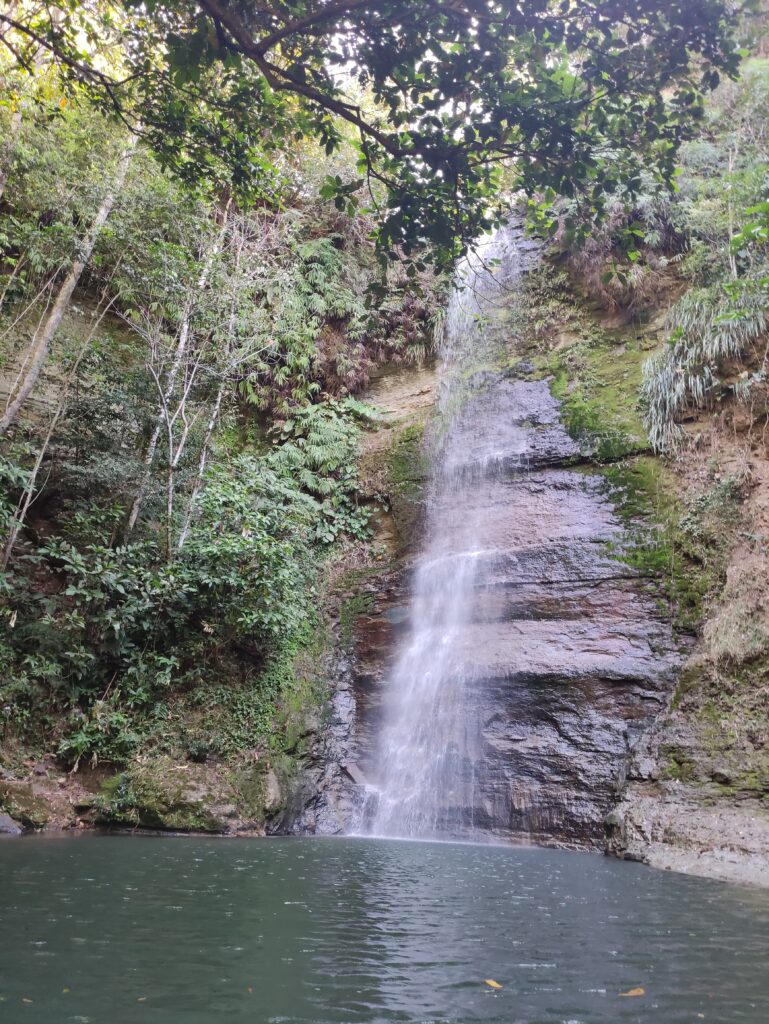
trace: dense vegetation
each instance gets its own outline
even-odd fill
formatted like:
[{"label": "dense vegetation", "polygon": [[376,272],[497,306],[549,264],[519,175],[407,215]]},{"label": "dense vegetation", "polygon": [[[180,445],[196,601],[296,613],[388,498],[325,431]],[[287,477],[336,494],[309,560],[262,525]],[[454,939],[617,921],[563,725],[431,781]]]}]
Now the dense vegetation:
[{"label": "dense vegetation", "polygon": [[[451,263],[477,233],[493,223],[513,192],[527,195],[533,224],[557,236],[606,301],[633,302],[669,267],[695,286],[674,310],[670,349],[650,368],[644,394],[654,444],[675,444],[680,411],[714,396],[714,381],[727,382],[729,360],[765,335],[767,72],[759,60],[706,111],[703,96],[737,61],[726,5],[712,0],[684,3],[603,3],[402,3],[382,4],[17,4],[0,16],[0,131],[0,381],[7,404],[1,420],[0,737],[9,762],[30,750],[53,750],[72,767],[86,759],[124,763],[138,751],[202,760],[284,740],[291,701],[310,699],[294,668],[299,651],[318,647],[320,593],[329,561],[365,542],[374,494],[362,494],[355,463],[360,430],[376,413],[356,400],[374,363],[427,356]],[[738,385],[754,395],[764,386],[763,367],[754,361]]]},{"label": "dense vegetation", "polygon": [[[177,694],[194,702],[197,690],[230,682],[235,703],[248,691],[255,734],[272,720],[281,689],[290,679],[290,655],[308,638],[319,568],[334,543],[365,538],[369,511],[358,494],[355,455],[359,425],[374,413],[347,397],[365,383],[370,365],[382,358],[422,358],[431,344],[428,299],[441,281],[409,286],[396,266],[387,277],[387,301],[367,307],[367,286],[380,279],[366,214],[352,218],[316,194],[324,172],[345,170],[349,149],[324,162],[300,148],[283,172],[290,185],[282,210],[238,210],[233,203],[175,182],[145,149],[133,152],[120,189],[54,337],[40,380],[6,439],[2,461],[3,619],[1,706],[5,739],[55,745],[72,764],[84,755],[121,759],[151,733],[184,747],[185,739],[159,728]],[[98,210],[125,147],[124,132],[86,101],[70,104],[43,72],[4,112],[6,125],[20,112],[3,200],[2,370],[5,395],[13,403],[60,294],[62,275]]]},{"label": "dense vegetation", "polygon": [[[702,94],[737,69],[732,4],[719,0],[532,0],[518,4],[480,0],[385,0],[375,3],[320,0],[254,4],[248,0],[90,4],[61,0],[44,6],[18,4],[0,18],[1,37],[17,62],[28,65],[41,53],[54,62],[65,84],[86,90],[106,110],[117,113],[188,181],[226,169],[235,191],[272,202],[282,186],[282,154],[299,140],[314,138],[333,154],[351,129],[357,137],[359,184],[369,183],[379,212],[377,236],[381,253],[402,258],[419,248],[417,263],[429,257],[444,265],[491,224],[501,181],[532,196],[547,190],[572,196],[579,190],[594,209],[619,184],[633,193],[644,169],[665,181],[674,173],[676,148],[702,114]],[[326,187],[342,206],[349,202],[357,183],[330,175]]]},{"label": "dense vegetation", "polygon": [[[553,216],[559,228],[558,242],[572,273],[603,306],[626,311],[640,318],[667,303],[666,345],[647,362],[640,391],[646,429],[654,450],[672,455],[690,440],[681,424],[734,402],[742,406],[761,432],[769,412],[767,397],[767,307],[769,303],[769,134],[769,62],[764,55],[746,58],[738,81],[723,83],[706,105],[704,119],[696,137],[681,145],[673,192],[660,186],[651,175],[644,174],[638,194],[631,196],[622,188],[607,199],[607,215],[583,247],[573,248],[567,224],[578,214],[575,201],[560,199],[554,206]],[[762,46],[748,30],[744,42],[761,52]]]}]

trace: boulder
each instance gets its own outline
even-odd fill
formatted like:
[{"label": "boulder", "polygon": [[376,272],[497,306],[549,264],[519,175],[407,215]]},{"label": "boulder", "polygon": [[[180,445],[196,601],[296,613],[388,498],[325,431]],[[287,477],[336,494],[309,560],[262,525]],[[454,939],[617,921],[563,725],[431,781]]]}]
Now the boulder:
[{"label": "boulder", "polygon": [[20,824],[12,818],[7,813],[0,813],[0,836],[16,836],[22,834],[23,830]]}]

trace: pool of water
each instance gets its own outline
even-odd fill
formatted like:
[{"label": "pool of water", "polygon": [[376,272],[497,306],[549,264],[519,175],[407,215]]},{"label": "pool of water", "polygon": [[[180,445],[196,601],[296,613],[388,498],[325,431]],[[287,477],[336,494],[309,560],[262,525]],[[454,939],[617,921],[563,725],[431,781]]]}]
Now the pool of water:
[{"label": "pool of water", "polygon": [[359,839],[220,840],[106,836],[74,839],[30,838],[0,842],[0,1019],[6,1024],[135,1024],[271,1024],[363,1022],[497,1022],[507,1024],[618,1024],[625,1022],[764,1024],[769,1020],[769,893],[660,872],[591,855],[532,849]]}]

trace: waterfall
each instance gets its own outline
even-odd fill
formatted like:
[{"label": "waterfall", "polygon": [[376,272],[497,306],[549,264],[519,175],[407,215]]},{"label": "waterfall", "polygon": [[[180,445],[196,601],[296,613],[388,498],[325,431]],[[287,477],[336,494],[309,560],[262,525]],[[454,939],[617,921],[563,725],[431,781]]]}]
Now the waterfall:
[{"label": "waterfall", "polygon": [[500,500],[500,489],[525,452],[525,433],[505,408],[505,394],[485,387],[489,379],[499,380],[499,370],[489,371],[509,333],[510,295],[534,248],[516,228],[508,228],[485,240],[461,265],[448,309],[444,336],[440,347],[441,379],[431,476],[427,498],[425,545],[414,570],[408,634],[386,686],[379,747],[364,810],[364,831],[376,835],[406,837],[466,837],[476,830],[475,811],[479,801],[478,776],[484,765],[478,676],[469,630],[472,623],[493,618],[494,589],[490,585],[497,562],[507,554],[495,534],[494,517],[488,515],[490,504]]}]

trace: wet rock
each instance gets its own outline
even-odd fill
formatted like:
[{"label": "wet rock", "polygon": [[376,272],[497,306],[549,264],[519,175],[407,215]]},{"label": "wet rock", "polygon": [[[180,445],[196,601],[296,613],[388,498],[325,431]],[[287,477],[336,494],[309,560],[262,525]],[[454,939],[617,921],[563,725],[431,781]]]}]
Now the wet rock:
[{"label": "wet rock", "polygon": [[264,808],[267,814],[272,814],[278,810],[284,802],[284,796],[276,773],[271,767],[267,773],[265,778],[264,793]]},{"label": "wet rock", "polygon": [[101,824],[126,825],[162,831],[227,833],[243,823],[238,812],[239,795],[233,786],[214,771],[201,765],[175,764],[164,757],[148,763],[137,764],[127,771],[108,780],[95,801],[96,821]]},{"label": "wet rock", "polygon": [[536,366],[529,360],[521,359],[512,366],[508,375],[516,377],[527,376],[536,372]]},{"label": "wet rock", "polygon": [[[468,402],[453,429],[463,430],[467,441],[451,468],[462,484],[450,493],[446,510],[431,496],[442,530],[435,554],[447,560],[462,554],[465,518],[480,524],[473,551],[478,581],[469,619],[454,635],[454,661],[462,678],[470,681],[471,703],[466,720],[472,779],[461,791],[474,793],[471,805],[458,802],[444,811],[448,826],[496,837],[581,847],[610,845],[636,857],[637,849],[623,840],[627,829],[624,811],[616,807],[640,739],[667,703],[682,657],[646,583],[616,556],[624,534],[601,479],[569,468],[583,455],[560,423],[558,406],[546,383],[484,375],[478,400]],[[367,780],[375,784],[388,678],[408,633],[415,558],[407,554],[369,583],[364,610],[354,617],[351,659],[342,658],[333,673],[337,683],[327,722],[298,748],[292,772],[277,770],[282,798],[270,800],[267,832],[338,832],[358,823]],[[656,761],[636,758],[653,780]]]},{"label": "wet rock", "polygon": [[265,825],[266,831],[272,834],[337,834],[343,831],[353,818],[360,799],[360,788],[348,771],[348,759],[355,746],[353,735],[357,712],[349,661],[340,654],[331,673],[335,684],[327,710],[326,721],[306,741],[294,757],[272,765],[280,784],[281,800],[270,808]]},{"label": "wet rock", "polygon": [[754,799],[726,804],[718,802],[716,793],[693,785],[667,780],[652,788],[641,788],[632,784],[616,813],[621,816],[625,826],[615,833],[609,832],[607,844],[609,852],[626,859],[641,861],[655,867],[711,877],[733,882],[769,886],[769,860],[766,855],[769,844],[769,811]]},{"label": "wet rock", "polygon": [[[645,861],[652,865],[736,882],[769,885],[769,805],[764,784],[767,752],[760,733],[750,742],[750,723],[733,710],[728,730],[720,718],[713,718],[711,702],[724,686],[720,676],[708,681],[709,665],[700,658],[691,659],[681,680],[696,679],[698,686],[680,691],[674,707],[668,705],[638,740],[629,765],[628,777],[616,809],[626,823],[621,833],[607,835],[610,853]],[[753,710],[762,719],[766,711],[760,706]]]},{"label": "wet rock", "polygon": [[51,816],[50,809],[46,801],[37,795],[30,784],[12,781],[2,781],[0,785],[0,808],[23,825],[26,829],[41,829],[47,824]]},{"label": "wet rock", "polygon": [[0,813],[0,836],[14,836],[21,835],[23,831],[22,826],[9,815],[4,813]]},{"label": "wet rock", "polygon": [[[438,559],[462,557],[466,520],[479,523],[473,554],[477,584],[469,620],[460,628],[452,627],[454,669],[458,680],[470,681],[471,703],[464,712],[470,758],[464,793],[474,792],[473,805],[446,807],[443,819],[460,833],[466,828],[498,837],[575,846],[605,847],[607,827],[639,738],[666,704],[682,657],[652,595],[616,554],[624,533],[600,478],[566,468],[580,456],[579,447],[565,432],[547,382],[498,379],[468,403],[452,429],[463,432],[464,443],[451,469],[465,482],[432,509],[442,537],[430,547]],[[375,781],[387,678],[406,632],[398,610],[408,604],[412,569],[406,565],[386,581],[355,629],[354,688],[357,716],[348,757],[358,762],[363,776]],[[440,642],[441,624],[436,622],[435,644]],[[621,833],[620,814],[611,829]]]}]

